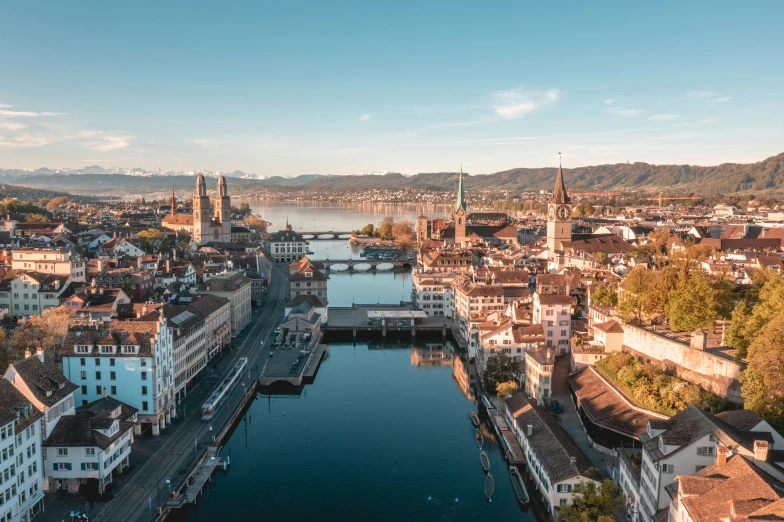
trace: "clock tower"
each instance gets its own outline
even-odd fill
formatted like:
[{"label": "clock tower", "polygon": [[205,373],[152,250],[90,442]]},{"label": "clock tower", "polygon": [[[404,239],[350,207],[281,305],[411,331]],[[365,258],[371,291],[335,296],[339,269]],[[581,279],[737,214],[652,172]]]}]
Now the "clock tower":
[{"label": "clock tower", "polygon": [[562,168],[559,160],[559,168],[556,180],[554,192],[548,204],[547,233],[547,239],[548,257],[551,259],[555,257],[556,252],[563,251],[563,242],[571,242],[572,234],[572,225],[571,221],[572,211],[572,206],[571,201],[566,191],[564,183]]},{"label": "clock tower", "polygon": [[465,200],[463,183],[462,162],[461,162],[457,199],[456,202],[454,214],[455,224],[455,236],[454,241],[455,245],[460,245],[466,238],[467,206]]}]

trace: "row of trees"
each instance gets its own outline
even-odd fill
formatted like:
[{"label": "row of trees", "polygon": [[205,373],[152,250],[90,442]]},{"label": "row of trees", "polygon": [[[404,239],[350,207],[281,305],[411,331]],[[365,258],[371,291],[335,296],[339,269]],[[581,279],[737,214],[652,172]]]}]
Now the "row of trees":
[{"label": "row of trees", "polygon": [[720,318],[729,319],[737,300],[734,283],[721,276],[710,276],[699,268],[699,261],[707,251],[697,245],[690,245],[683,249],[673,253],[669,258],[669,264],[654,271],[637,266],[627,274],[619,306],[619,312],[623,320],[628,321],[634,318],[645,320],[662,313],[668,320],[672,329],[678,331],[692,331],[702,328],[713,330],[715,319]]},{"label": "row of trees", "polygon": [[393,240],[396,242],[398,249],[404,252],[409,250],[413,244],[413,235],[415,232],[415,224],[410,219],[406,219],[396,222],[393,217],[387,216],[376,226],[369,224],[362,228],[351,232],[353,237],[364,236],[371,237],[375,237],[386,240]]}]

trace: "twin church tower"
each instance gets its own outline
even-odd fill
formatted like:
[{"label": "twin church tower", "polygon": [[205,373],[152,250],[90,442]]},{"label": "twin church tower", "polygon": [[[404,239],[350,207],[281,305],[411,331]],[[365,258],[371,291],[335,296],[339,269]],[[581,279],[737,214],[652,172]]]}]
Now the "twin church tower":
[{"label": "twin church tower", "polygon": [[207,190],[204,175],[198,175],[193,202],[192,215],[176,213],[176,199],[172,191],[171,212],[162,221],[162,226],[170,230],[186,232],[198,246],[208,242],[231,242],[231,202],[225,178],[221,175],[218,180],[217,194],[212,205]]}]

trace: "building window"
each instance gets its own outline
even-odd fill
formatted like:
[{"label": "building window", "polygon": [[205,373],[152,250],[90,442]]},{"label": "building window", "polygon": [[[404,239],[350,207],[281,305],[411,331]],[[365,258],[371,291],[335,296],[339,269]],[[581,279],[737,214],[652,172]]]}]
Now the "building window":
[{"label": "building window", "polygon": [[64,457],[68,456],[68,448],[58,448],[58,456]]},{"label": "building window", "polygon": [[85,448],[85,455],[88,456],[94,456],[95,454],[95,449],[93,448]]},{"label": "building window", "polygon": [[86,371],[81,371],[80,374],[80,376],[82,380],[86,380]]},{"label": "building window", "polygon": [[101,361],[99,357],[98,359],[96,356],[95,361],[95,366],[97,367],[101,365]]},{"label": "building window", "polygon": [[147,409],[148,411],[148,403],[147,401],[143,401],[142,404],[142,410],[146,411]]},{"label": "building window", "polygon": [[112,395],[116,395],[117,394],[117,390],[116,386],[111,386],[111,393]]},{"label": "building window", "polygon": [[148,395],[148,387],[146,386],[142,386],[142,395]]},{"label": "building window", "polygon": [[86,366],[86,359],[84,358],[80,358],[80,366]]},{"label": "building window", "polygon": [[663,464],[662,467],[662,472],[667,474],[671,474],[674,473],[674,465],[672,464]]},{"label": "building window", "polygon": [[147,372],[141,372],[141,380],[146,381],[147,379]]},{"label": "building window", "polygon": [[96,380],[101,380],[101,372],[96,370],[95,375]]},{"label": "building window", "polygon": [[82,385],[81,388],[81,393],[84,395],[88,394],[87,393],[87,387],[86,385]]}]

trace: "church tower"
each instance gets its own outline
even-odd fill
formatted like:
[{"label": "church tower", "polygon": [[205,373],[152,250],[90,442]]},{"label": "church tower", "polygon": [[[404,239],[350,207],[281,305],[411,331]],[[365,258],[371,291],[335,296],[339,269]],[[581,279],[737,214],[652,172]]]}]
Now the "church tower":
[{"label": "church tower", "polygon": [[211,214],[210,201],[207,192],[204,176],[200,174],[197,179],[196,190],[193,201],[193,238],[196,243],[200,245],[209,241]]},{"label": "church tower", "polygon": [[566,191],[563,177],[562,166],[559,159],[559,168],[552,197],[548,204],[547,239],[548,257],[552,260],[555,256],[556,252],[563,251],[563,242],[571,242],[572,236],[572,225],[571,221],[572,211],[572,206],[571,201]]},{"label": "church tower", "polygon": [[215,202],[214,216],[216,221],[220,223],[221,229],[221,241],[231,242],[231,203],[228,194],[226,180],[222,174],[218,181],[217,196]]},{"label": "church tower", "polygon": [[174,215],[176,214],[176,198],[175,193],[174,186],[172,186],[172,190],[171,201],[170,206],[171,204],[171,214]]},{"label": "church tower", "polygon": [[417,219],[417,225],[416,229],[417,237],[417,241],[420,245],[424,242],[430,239],[428,218],[422,214]]},{"label": "church tower", "polygon": [[458,191],[454,214],[455,222],[455,245],[462,243],[466,238],[466,228],[467,208],[464,195],[463,177],[462,168],[462,160],[461,162]]}]

